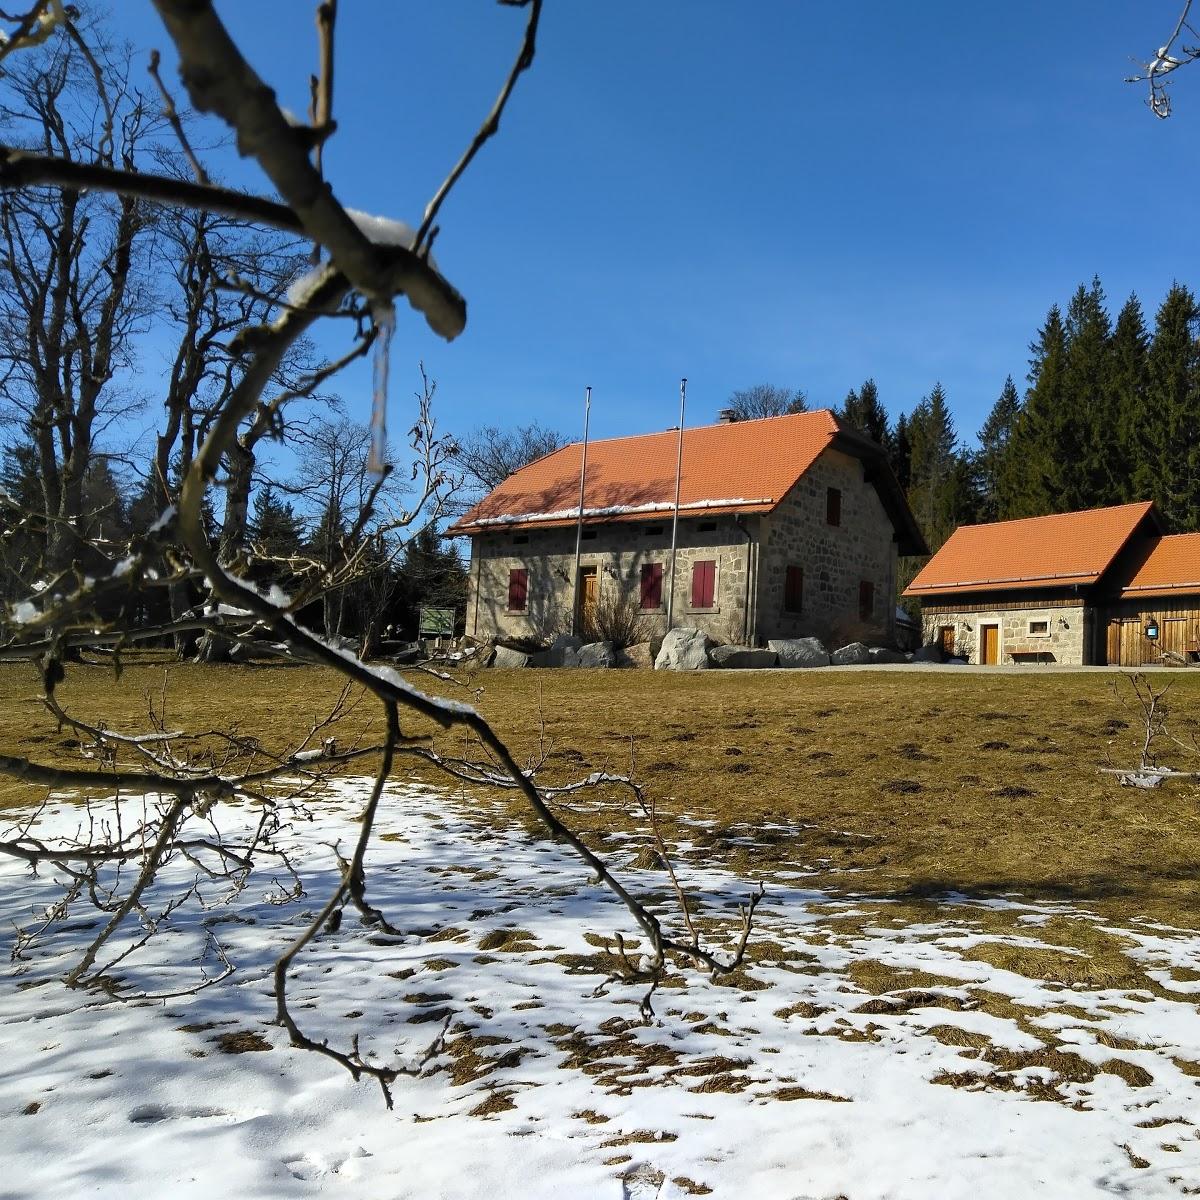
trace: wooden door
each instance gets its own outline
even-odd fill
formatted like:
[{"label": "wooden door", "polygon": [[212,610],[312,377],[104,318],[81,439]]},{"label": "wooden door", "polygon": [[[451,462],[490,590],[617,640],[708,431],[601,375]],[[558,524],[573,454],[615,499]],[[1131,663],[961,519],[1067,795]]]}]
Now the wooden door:
[{"label": "wooden door", "polygon": [[581,607],[580,618],[581,632],[585,634],[590,633],[592,629],[598,596],[598,576],[597,567],[581,567],[580,588],[580,603]]},{"label": "wooden door", "polygon": [[953,656],[955,652],[955,625],[944,625],[939,628],[938,639],[938,645],[944,655],[948,657]]},{"label": "wooden door", "polygon": [[1122,642],[1122,621],[1118,618],[1111,618],[1108,623],[1107,636],[1106,661],[1107,665],[1117,665],[1121,664]]},{"label": "wooden door", "polygon": [[1139,666],[1143,664],[1145,638],[1139,616],[1122,618],[1121,624],[1119,664],[1125,666]]},{"label": "wooden door", "polygon": [[980,662],[985,665],[996,665],[998,661],[999,637],[999,628],[995,625],[982,625],[980,629],[981,645]]}]

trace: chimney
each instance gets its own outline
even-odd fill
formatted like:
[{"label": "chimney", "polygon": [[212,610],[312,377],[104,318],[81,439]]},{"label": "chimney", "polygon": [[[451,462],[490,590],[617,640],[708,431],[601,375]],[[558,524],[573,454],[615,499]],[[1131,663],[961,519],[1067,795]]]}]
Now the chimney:
[{"label": "chimney", "polygon": [[722,424],[727,424],[736,423],[739,419],[735,410],[731,408],[726,408],[718,411],[718,422]]}]

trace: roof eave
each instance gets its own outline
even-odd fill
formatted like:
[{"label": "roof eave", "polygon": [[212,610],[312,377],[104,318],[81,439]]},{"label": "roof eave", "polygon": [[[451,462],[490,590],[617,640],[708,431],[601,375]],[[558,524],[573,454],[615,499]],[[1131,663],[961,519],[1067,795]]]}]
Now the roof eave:
[{"label": "roof eave", "polygon": [[871,470],[866,473],[866,481],[874,486],[895,531],[898,553],[905,556],[921,557],[930,555],[931,551],[910,509],[901,487],[889,463],[885,449],[872,439],[852,429],[841,426],[831,439],[829,447],[871,464]]},{"label": "roof eave", "polygon": [[[562,518],[544,518],[533,516],[526,520],[506,519],[470,522],[460,520],[446,530],[444,536],[450,537],[483,535],[488,533],[574,527],[580,521],[577,516]],[[777,501],[764,501],[723,505],[708,502],[680,506],[679,520],[702,520],[714,517],[771,512],[777,505]],[[591,514],[585,511],[582,523],[585,527],[618,523],[659,522],[673,517],[675,510],[671,504],[659,510],[629,513]]]}]

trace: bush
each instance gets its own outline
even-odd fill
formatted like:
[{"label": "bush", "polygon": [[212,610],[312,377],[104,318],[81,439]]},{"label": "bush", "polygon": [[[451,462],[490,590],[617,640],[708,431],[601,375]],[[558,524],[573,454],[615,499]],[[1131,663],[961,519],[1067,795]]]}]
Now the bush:
[{"label": "bush", "polygon": [[586,642],[609,641],[617,650],[647,640],[648,635],[647,623],[641,609],[638,596],[631,591],[607,589],[602,594],[593,608],[585,611],[581,625],[581,635]]}]

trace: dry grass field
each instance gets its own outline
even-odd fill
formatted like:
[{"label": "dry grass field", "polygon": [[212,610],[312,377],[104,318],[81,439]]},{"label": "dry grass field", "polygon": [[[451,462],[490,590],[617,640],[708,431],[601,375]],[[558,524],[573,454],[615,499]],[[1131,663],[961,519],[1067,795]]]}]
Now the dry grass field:
[{"label": "dry grass field", "polygon": [[[473,679],[479,707],[518,752],[532,757],[548,746],[545,778],[561,782],[601,767],[627,771],[633,746],[637,773],[657,802],[668,839],[684,840],[713,862],[752,876],[802,864],[815,869],[814,883],[866,895],[916,901],[948,892],[1074,901],[1120,920],[1140,914],[1200,929],[1200,787],[1175,781],[1154,792],[1122,788],[1098,767],[1135,764],[1142,731],[1137,713],[1118,702],[1130,698],[1124,677],[1100,673],[992,674],[866,670],[856,672],[694,673],[550,671],[483,672]],[[165,702],[167,723],[193,729],[234,725],[282,751],[330,708],[339,686],[333,674],[307,667],[207,667],[146,658],[127,666],[119,680],[104,666],[73,667],[58,694],[66,708],[86,720],[144,728],[148,704]],[[0,668],[0,751],[50,761],[78,758],[73,733],[59,730],[38,701],[39,682],[31,667]],[[1171,682],[1172,729],[1189,737],[1200,721],[1200,672],[1154,677]],[[366,703],[341,721],[342,741],[376,731],[374,707]],[[601,839],[621,821],[608,809],[576,818]],[[2,783],[0,803],[23,803],[35,797],[20,785]],[[470,749],[441,733],[439,749]]]}]

